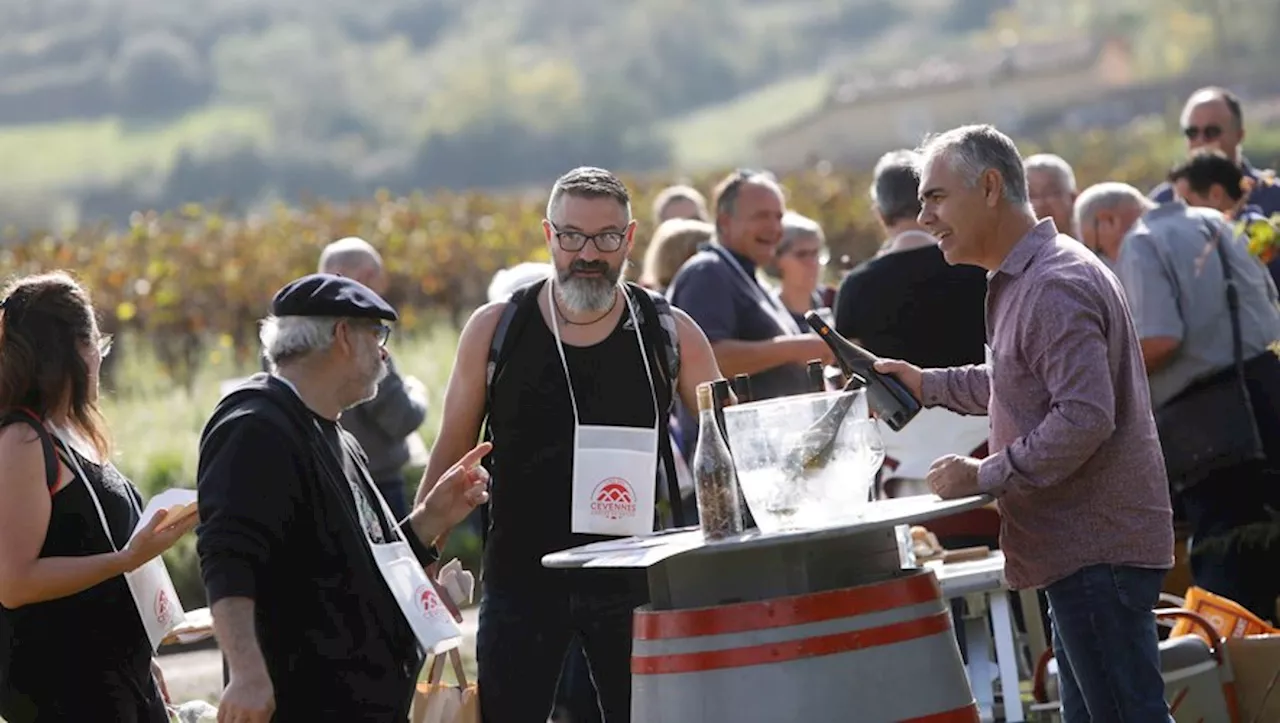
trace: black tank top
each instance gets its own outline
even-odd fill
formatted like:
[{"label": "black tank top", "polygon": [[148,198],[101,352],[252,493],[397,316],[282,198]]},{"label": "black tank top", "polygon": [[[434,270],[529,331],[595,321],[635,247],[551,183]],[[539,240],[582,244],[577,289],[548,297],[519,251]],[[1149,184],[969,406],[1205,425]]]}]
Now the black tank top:
[{"label": "black tank top", "polygon": [[[539,562],[544,554],[602,540],[610,537],[570,533],[574,430],[574,412],[555,338],[540,314],[535,311],[507,343],[513,344],[509,358],[493,385],[490,421],[494,445],[489,532],[484,563],[486,585],[522,585],[548,581],[550,574]],[[654,428],[655,421],[654,399],[629,314],[625,310],[614,330],[601,343],[588,347],[563,346],[582,424]],[[645,347],[653,373],[659,409],[667,409],[671,390],[660,383],[653,349]],[[668,434],[666,414],[662,414],[658,434]]]},{"label": "black tank top", "polygon": [[[91,675],[96,671],[129,671],[151,656],[150,645],[124,576],[117,576],[76,594],[58,599],[26,605],[12,611],[0,605],[0,614],[10,639],[8,660],[0,655],[0,683],[17,691],[43,687],[48,677]],[[39,558],[85,556],[113,552],[84,480],[77,477],[52,496],[52,508],[45,541],[40,551]],[[58,442],[61,453],[75,458],[97,495],[117,549],[123,549],[139,520],[138,507],[141,501],[135,487],[110,464],[97,465]]]}]

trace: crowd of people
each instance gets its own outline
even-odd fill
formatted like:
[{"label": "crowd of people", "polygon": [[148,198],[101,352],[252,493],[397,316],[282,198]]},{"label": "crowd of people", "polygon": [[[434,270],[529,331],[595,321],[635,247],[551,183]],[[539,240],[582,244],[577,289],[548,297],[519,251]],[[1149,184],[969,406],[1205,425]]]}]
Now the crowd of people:
[{"label": "crowd of people", "polygon": [[[1181,116],[1189,154],[1151,194],[1109,181],[1079,191],[1071,165],[1053,154],[1022,157],[1011,139],[987,124],[957,128],[880,159],[869,193],[887,238],[878,253],[832,285],[822,283],[827,253],[822,225],[788,210],[785,191],[768,171],[738,170],[717,184],[710,203],[696,189],[677,185],[660,194],[638,284],[625,282],[637,227],[628,190],[610,171],[583,166],[555,181],[541,229],[552,262],[506,269],[462,330],[433,448],[414,496],[400,473],[427,410],[423,385],[398,371],[385,348],[398,314],[381,296],[387,282],[378,251],[361,239],[341,239],[324,250],[315,273],[285,284],[272,300],[261,333],[265,369],[224,396],[202,433],[198,470],[199,518],[141,520],[142,498],[111,464],[111,437],[98,411],[97,373],[110,342],[97,329],[89,293],[65,272],[20,278],[6,288],[0,307],[0,713],[11,723],[52,720],[168,721],[150,626],[158,610],[149,564],[193,527],[217,639],[229,672],[217,715],[222,722],[405,720],[429,642],[406,611],[424,593],[403,583],[406,567],[433,574],[449,529],[480,513],[484,546],[477,656],[481,716],[495,723],[630,720],[631,612],[649,599],[643,572],[549,570],[539,562],[549,552],[695,521],[688,462],[696,446],[695,389],[704,382],[749,373],[755,400],[808,392],[807,361],[833,362],[829,347],[803,323],[807,311],[828,315],[840,333],[871,350],[926,406],[989,419],[985,451],[959,450],[934,460],[924,481],[944,499],[987,493],[997,499],[1009,584],[1041,590],[1052,625],[1065,721],[1169,722],[1152,609],[1174,559],[1175,520],[1187,525],[1194,582],[1270,620],[1280,617],[1280,359],[1276,266],[1241,229],[1280,210],[1280,189],[1241,155],[1242,104],[1228,91],[1210,87],[1191,96]],[[590,508],[600,480],[627,480],[638,514],[601,518]],[[1186,463],[1202,443],[1222,451],[1212,466]]]}]

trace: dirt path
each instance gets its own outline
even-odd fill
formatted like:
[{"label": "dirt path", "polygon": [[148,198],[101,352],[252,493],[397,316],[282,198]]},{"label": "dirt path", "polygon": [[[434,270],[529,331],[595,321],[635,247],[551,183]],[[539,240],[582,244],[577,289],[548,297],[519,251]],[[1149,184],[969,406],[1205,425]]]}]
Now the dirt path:
[{"label": "dirt path", "polygon": [[[222,688],[222,665],[220,651],[211,649],[161,655],[159,660],[172,699],[177,703],[200,699],[216,703]],[[478,620],[478,606],[463,610],[462,626],[464,637],[462,648],[467,658],[474,658],[475,637]]]}]

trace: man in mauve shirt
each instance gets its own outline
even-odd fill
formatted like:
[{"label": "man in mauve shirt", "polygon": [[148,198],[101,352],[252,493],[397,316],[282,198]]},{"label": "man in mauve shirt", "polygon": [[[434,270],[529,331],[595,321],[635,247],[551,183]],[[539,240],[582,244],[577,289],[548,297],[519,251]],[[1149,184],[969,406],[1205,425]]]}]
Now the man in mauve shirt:
[{"label": "man in mauve shirt", "polygon": [[1006,576],[1012,588],[1044,588],[1049,599],[1065,723],[1169,723],[1153,608],[1173,558],[1172,516],[1165,469],[1151,410],[1147,381],[1138,339],[1119,282],[1085,246],[1058,232],[1051,218],[1038,222],[1029,202],[1023,162],[1012,141],[991,126],[960,127],[932,139],[921,149],[920,220],[937,237],[947,262],[977,265],[988,271],[986,364],[925,370],[900,361],[883,361],[878,368],[896,375],[927,405],[990,416],[990,456],[981,461],[951,454],[935,461],[926,479],[943,499],[986,493],[997,497],[1002,517],[1001,546],[1006,558]]}]

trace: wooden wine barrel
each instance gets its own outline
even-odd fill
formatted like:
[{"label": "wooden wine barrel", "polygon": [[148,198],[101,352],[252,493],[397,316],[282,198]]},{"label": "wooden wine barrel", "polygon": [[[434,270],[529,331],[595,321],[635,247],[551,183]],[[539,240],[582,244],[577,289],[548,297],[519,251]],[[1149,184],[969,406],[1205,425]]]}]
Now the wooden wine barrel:
[{"label": "wooden wine barrel", "polygon": [[979,713],[962,664],[944,598],[933,572],[921,569],[862,586],[765,600],[693,609],[656,611],[644,606],[634,615],[632,668],[632,720],[653,723],[700,721],[704,723],[855,720],[867,723],[899,721],[978,723]]}]

